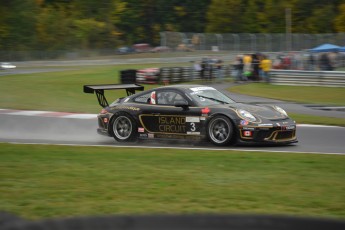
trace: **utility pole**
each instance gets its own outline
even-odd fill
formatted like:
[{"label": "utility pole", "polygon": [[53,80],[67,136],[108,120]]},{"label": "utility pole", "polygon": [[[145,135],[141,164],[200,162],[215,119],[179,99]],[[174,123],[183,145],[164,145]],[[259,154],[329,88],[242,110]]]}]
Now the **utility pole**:
[{"label": "utility pole", "polygon": [[291,44],[292,46],[291,41],[292,43],[291,38],[291,10],[290,8],[286,8],[285,11],[286,28],[286,49],[287,51],[291,51]]}]

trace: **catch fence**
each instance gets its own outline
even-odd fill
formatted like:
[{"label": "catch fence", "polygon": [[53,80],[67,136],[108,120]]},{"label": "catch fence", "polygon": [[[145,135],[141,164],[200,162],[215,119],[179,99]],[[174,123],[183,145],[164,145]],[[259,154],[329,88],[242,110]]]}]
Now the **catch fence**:
[{"label": "catch fence", "polygon": [[345,33],[310,34],[303,34],[265,33],[243,33],[221,34],[193,33],[171,32],[160,32],[161,42],[161,46],[166,46],[176,50],[185,51],[200,50],[243,52],[275,52],[298,51],[307,50],[325,43],[335,44],[340,46],[344,46],[345,37]]},{"label": "catch fence", "polygon": [[[334,45],[345,46],[345,33],[311,34],[295,34],[273,33],[243,33],[221,34],[170,32],[160,32],[160,45],[167,48],[159,51],[148,50],[147,52],[160,52],[155,57],[194,56],[213,56],[211,55],[224,56],[233,55],[239,53],[243,53],[264,52],[269,53],[297,51],[305,51],[313,48],[325,43],[336,44]],[[55,50],[51,51],[35,50],[19,51],[21,50],[0,50],[0,62],[42,60],[67,60],[90,59],[123,59],[126,57],[117,53],[117,47],[109,47],[102,49],[78,50]]]}]

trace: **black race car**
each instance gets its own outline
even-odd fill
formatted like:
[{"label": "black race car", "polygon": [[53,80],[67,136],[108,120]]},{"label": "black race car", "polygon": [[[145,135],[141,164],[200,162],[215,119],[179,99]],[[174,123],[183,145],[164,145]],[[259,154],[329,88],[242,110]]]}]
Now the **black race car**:
[{"label": "black race car", "polygon": [[[171,139],[191,139],[195,140],[206,139],[216,145],[223,146],[238,143],[261,143],[288,144],[297,142],[296,133],[296,123],[290,119],[284,110],[278,106],[262,105],[254,105],[237,103],[219,91],[212,87],[201,85],[177,85],[165,86],[145,91],[143,86],[135,84],[114,84],[110,85],[84,85],[84,93],[96,93],[99,103],[103,108],[98,117],[98,133],[113,137],[120,142],[133,141],[139,138],[144,139],[164,138]],[[127,97],[119,98],[109,105],[104,94],[104,90],[117,90],[124,88],[127,92]],[[144,91],[136,94],[136,90]]]}]

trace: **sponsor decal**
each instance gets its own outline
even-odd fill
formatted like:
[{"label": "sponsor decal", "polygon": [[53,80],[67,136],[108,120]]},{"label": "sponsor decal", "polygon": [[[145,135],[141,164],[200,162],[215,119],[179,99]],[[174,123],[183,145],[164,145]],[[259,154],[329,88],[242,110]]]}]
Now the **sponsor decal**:
[{"label": "sponsor decal", "polygon": [[294,130],[295,128],[295,126],[293,125],[289,126],[283,126],[281,127],[283,131],[284,130]]},{"label": "sponsor decal", "polygon": [[245,130],[244,132],[243,130],[243,136],[247,137],[251,137],[252,135],[252,131]]},{"label": "sponsor decal", "polygon": [[211,110],[207,107],[206,107],[202,109],[201,112],[203,114],[207,114],[211,112]]},{"label": "sponsor decal", "polygon": [[149,136],[146,134],[142,134],[142,132],[139,136],[142,138],[147,138]]},{"label": "sponsor decal", "polygon": [[154,138],[154,134],[150,133],[148,134],[148,138]]},{"label": "sponsor decal", "polygon": [[189,89],[195,92],[196,91],[211,90],[216,90],[216,89],[212,87],[206,87],[208,86],[203,87],[194,87]]},{"label": "sponsor decal", "polygon": [[190,135],[200,135],[200,132],[189,132],[188,130],[187,134]]},{"label": "sponsor decal", "polygon": [[258,124],[259,127],[262,127],[273,126],[273,124]]},{"label": "sponsor decal", "polygon": [[159,125],[158,129],[159,129],[160,132],[173,133],[184,133],[186,132],[186,128],[185,124],[186,122],[186,118],[184,117],[178,117],[160,116],[158,121]]},{"label": "sponsor decal", "polygon": [[242,130],[247,130],[254,131],[255,129],[256,128],[248,127],[243,127]]},{"label": "sponsor decal", "polygon": [[202,120],[206,120],[206,118],[204,117],[200,117],[200,122]]},{"label": "sponsor decal", "polygon": [[242,125],[248,125],[249,123],[249,121],[245,120],[241,120],[240,123]]},{"label": "sponsor decal", "polygon": [[138,130],[139,133],[141,133],[145,132],[145,129],[143,127],[139,127]]},{"label": "sponsor decal", "polygon": [[117,108],[115,109],[124,110],[128,110],[139,111],[140,109],[140,108],[129,106],[118,106],[114,108]]},{"label": "sponsor decal", "polygon": [[186,117],[186,122],[200,122],[200,118],[198,117]]}]

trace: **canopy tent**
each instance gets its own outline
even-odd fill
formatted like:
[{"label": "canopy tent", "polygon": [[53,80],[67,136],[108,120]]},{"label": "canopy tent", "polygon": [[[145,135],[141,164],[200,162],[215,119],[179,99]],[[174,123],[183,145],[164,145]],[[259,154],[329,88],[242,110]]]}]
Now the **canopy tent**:
[{"label": "canopy tent", "polygon": [[309,51],[314,52],[327,52],[340,51],[338,50],[342,47],[336,45],[330,44],[324,44],[319,46],[309,50]]},{"label": "canopy tent", "polygon": [[345,45],[344,47],[340,47],[339,51],[341,52],[345,52]]}]

